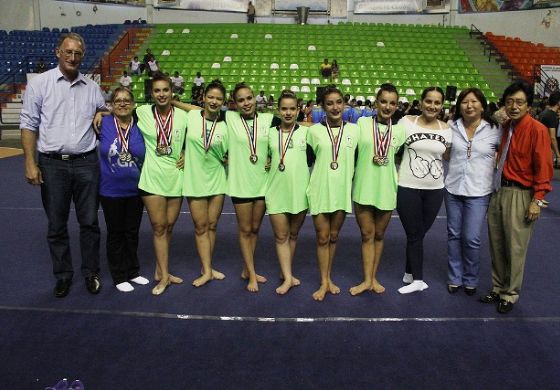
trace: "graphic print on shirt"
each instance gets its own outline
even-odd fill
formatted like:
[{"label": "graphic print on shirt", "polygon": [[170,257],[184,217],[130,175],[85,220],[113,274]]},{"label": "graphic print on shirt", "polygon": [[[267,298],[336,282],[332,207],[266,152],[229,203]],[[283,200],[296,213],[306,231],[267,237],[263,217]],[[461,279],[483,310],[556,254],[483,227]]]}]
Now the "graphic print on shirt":
[{"label": "graphic print on shirt", "polygon": [[136,157],[133,156],[133,159],[129,162],[124,162],[119,158],[119,154],[118,147],[120,144],[118,138],[115,138],[110,147],[107,157],[110,169],[112,173],[116,173],[117,167],[124,168],[129,168],[136,165]]},{"label": "graphic print on shirt", "polygon": [[436,180],[443,176],[444,173],[442,160],[438,158],[431,158],[431,156],[422,155],[420,150],[414,149],[413,144],[422,141],[429,142],[433,141],[440,142],[446,149],[447,145],[445,138],[441,135],[430,133],[416,133],[409,136],[405,142],[408,147],[409,167],[412,174],[418,178],[424,178],[430,175]]}]

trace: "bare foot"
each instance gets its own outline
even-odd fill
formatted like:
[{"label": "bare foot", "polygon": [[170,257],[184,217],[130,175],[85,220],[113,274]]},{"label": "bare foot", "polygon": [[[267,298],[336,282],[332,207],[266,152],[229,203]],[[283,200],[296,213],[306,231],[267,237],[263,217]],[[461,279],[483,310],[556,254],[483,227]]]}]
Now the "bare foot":
[{"label": "bare foot", "polygon": [[299,284],[299,279],[297,285],[295,282],[295,278],[292,277],[290,282],[289,280],[284,280],[284,282],[276,289],[276,293],[283,295],[288,292],[291,287],[298,286]]},{"label": "bare foot", "polygon": [[212,279],[219,280],[223,280],[225,278],[225,274],[214,269],[212,269]]},{"label": "bare foot", "polygon": [[371,285],[365,281],[354,287],[351,287],[349,291],[352,296],[355,296],[364,292],[371,289]]},{"label": "bare foot", "polygon": [[332,294],[339,294],[341,290],[340,289],[339,287],[332,282],[332,280],[329,280],[328,287],[328,291]]},{"label": "bare foot", "polygon": [[327,286],[322,284],[319,289],[312,294],[313,299],[317,301],[323,301],[328,289]]},{"label": "bare foot", "polygon": [[170,280],[169,279],[166,281],[160,281],[152,290],[152,294],[157,296],[162,294],[167,288],[170,284]]},{"label": "bare foot", "polygon": [[374,279],[371,286],[371,290],[376,293],[379,294],[385,292],[385,287],[379,283],[376,279]]},{"label": "bare foot", "polygon": [[[256,277],[256,281],[259,283],[264,283],[268,280],[265,277],[257,274]],[[241,278],[245,280],[249,279],[249,277],[246,272],[245,269],[243,272],[242,270]]]},{"label": "bare foot", "polygon": [[247,285],[247,290],[250,292],[258,292],[259,288],[258,289],[258,284],[257,280],[251,281],[251,279]]},{"label": "bare foot", "polygon": [[[183,279],[179,277],[169,274],[169,282],[172,284],[179,284],[183,283]],[[158,282],[161,280],[161,276],[156,272],[154,276],[154,280]]]},{"label": "bare foot", "polygon": [[[301,284],[300,280],[292,275],[292,286],[299,286]],[[280,278],[281,280],[285,280],[284,276],[280,272]]]},{"label": "bare foot", "polygon": [[204,274],[202,275],[194,280],[193,279],[192,285],[196,287],[199,287],[205,284],[214,278],[212,274],[208,275],[204,275]]}]

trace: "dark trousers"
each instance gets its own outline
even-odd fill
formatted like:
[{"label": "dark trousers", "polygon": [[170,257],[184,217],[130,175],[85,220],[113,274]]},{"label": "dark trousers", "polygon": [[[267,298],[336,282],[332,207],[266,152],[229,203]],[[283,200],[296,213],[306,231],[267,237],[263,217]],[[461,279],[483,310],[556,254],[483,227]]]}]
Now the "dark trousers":
[{"label": "dark trousers", "polygon": [[88,277],[99,272],[99,257],[100,231],[98,223],[98,201],[99,165],[97,153],[91,153],[84,157],[67,161],[58,160],[39,153],[39,166],[42,173],[43,183],[41,187],[42,202],[48,219],[48,228],[47,239],[53,264],[53,271],[56,279],[71,279],[73,275],[72,259],[70,250],[68,228],[67,226],[71,203],[74,202],[76,215],[80,228],[80,246],[82,262],[81,269],[82,276]]},{"label": "dark trousers", "polygon": [[443,202],[444,189],[428,190],[414,189],[399,186],[397,197],[397,210],[407,236],[406,255],[406,272],[412,274],[414,280],[423,280],[423,240],[426,234],[431,227]]},{"label": "dark trousers", "polygon": [[106,248],[109,267],[114,284],[116,285],[134,278],[139,275],[139,263],[137,254],[139,229],[143,213],[143,204],[140,196],[128,197],[108,197],[100,196],[101,203],[107,228],[107,237]]}]

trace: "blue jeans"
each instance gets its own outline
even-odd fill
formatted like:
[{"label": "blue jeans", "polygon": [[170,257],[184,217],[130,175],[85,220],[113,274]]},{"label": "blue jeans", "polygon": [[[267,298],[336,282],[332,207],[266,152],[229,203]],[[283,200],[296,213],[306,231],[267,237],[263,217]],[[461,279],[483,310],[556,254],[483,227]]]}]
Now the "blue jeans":
[{"label": "blue jeans", "polygon": [[491,195],[476,197],[457,196],[445,191],[445,202],[447,214],[448,249],[448,283],[453,285],[477,288],[479,281],[480,257],[479,253],[481,232],[486,216]]},{"label": "blue jeans", "polygon": [[98,205],[99,165],[97,153],[92,153],[82,158],[66,161],[62,161],[39,154],[39,166],[42,173],[43,183],[41,187],[41,195],[43,204],[48,220],[48,228],[47,239],[53,264],[53,273],[57,279],[73,279],[73,270],[67,224],[72,200],[74,203],[78,222],[80,226],[80,246],[82,262],[81,267],[82,276],[87,277],[99,273],[99,257],[100,231],[98,223]]}]

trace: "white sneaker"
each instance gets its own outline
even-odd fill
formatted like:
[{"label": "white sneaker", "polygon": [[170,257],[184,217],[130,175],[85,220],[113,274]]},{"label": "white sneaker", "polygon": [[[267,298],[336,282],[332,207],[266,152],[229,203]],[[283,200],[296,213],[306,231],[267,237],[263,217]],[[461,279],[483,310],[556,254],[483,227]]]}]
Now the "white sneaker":
[{"label": "white sneaker", "polygon": [[411,273],[407,273],[405,272],[402,280],[403,282],[409,284],[413,282],[413,275]]},{"label": "white sneaker", "polygon": [[134,290],[134,287],[128,282],[123,282],[118,284],[117,283],[116,287],[119,291],[124,292],[130,292]]},{"label": "white sneaker", "polygon": [[429,286],[422,280],[414,280],[411,284],[402,287],[398,289],[398,292],[402,294],[406,294],[418,291],[422,291],[428,288]]},{"label": "white sneaker", "polygon": [[150,281],[146,278],[142,276],[137,276],[129,281],[139,285],[147,285],[149,282]]}]

